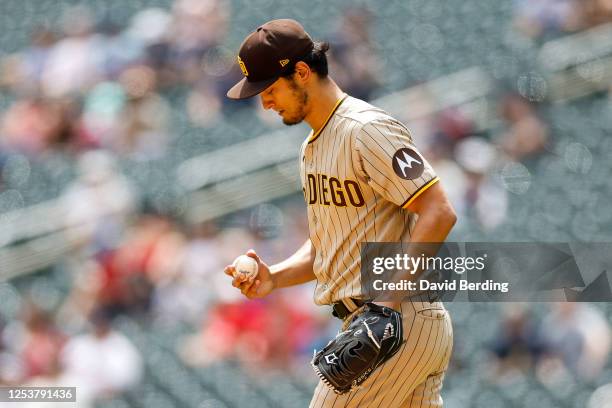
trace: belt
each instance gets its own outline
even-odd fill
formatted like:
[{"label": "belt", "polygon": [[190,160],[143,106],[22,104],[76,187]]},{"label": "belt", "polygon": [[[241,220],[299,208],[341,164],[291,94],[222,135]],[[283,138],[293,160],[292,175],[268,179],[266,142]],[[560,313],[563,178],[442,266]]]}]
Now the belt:
[{"label": "belt", "polygon": [[[332,315],[342,320],[343,320],[360,307],[371,301],[369,300],[350,298],[346,298],[332,304],[332,310],[333,308]],[[422,291],[403,300],[407,301],[416,301],[433,303],[441,299],[441,296],[439,292],[430,290]]]},{"label": "belt", "polygon": [[332,314],[339,319],[343,320],[353,312],[368,302],[368,300],[357,299],[353,298],[347,298],[337,302],[332,305]]}]

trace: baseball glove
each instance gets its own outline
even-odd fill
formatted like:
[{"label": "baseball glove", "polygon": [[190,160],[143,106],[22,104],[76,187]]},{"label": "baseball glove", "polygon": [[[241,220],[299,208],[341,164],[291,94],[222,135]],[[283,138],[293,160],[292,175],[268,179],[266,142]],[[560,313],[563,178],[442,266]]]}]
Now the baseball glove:
[{"label": "baseball glove", "polygon": [[337,394],[344,394],[356,388],[368,378],[374,371],[378,367],[396,354],[403,342],[402,318],[400,313],[390,308],[367,302],[351,319],[347,329],[343,330],[321,350],[315,354],[311,363],[315,371],[322,381]]}]

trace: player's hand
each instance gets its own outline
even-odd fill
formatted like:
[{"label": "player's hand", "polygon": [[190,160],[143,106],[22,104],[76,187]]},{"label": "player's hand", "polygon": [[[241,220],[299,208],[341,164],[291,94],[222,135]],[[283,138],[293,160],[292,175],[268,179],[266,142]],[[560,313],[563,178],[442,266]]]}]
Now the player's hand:
[{"label": "player's hand", "polygon": [[267,264],[260,260],[255,251],[251,249],[252,250],[247,251],[246,255],[256,260],[258,264],[258,274],[250,278],[243,274],[236,272],[234,265],[228,265],[224,268],[224,272],[228,275],[232,277],[232,285],[240,290],[243,295],[250,299],[265,297],[274,289],[274,284],[270,270]]}]

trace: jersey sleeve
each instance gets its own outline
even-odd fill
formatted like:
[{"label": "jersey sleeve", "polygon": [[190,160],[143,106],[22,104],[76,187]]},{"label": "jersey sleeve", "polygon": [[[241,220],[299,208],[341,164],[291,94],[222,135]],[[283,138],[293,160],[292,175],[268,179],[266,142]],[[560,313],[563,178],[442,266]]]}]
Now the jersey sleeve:
[{"label": "jersey sleeve", "polygon": [[400,122],[392,120],[376,120],[364,124],[355,134],[354,142],[355,144],[354,167],[372,188],[385,199],[403,208],[407,208],[416,198],[428,188],[437,182],[438,178],[431,166],[414,145],[410,132]]}]

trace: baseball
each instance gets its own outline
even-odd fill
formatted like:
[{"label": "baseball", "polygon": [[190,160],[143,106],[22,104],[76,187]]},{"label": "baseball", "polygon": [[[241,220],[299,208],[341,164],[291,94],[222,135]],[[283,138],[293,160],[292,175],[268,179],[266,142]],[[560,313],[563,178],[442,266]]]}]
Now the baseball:
[{"label": "baseball", "polygon": [[233,264],[235,268],[236,274],[239,273],[246,275],[248,278],[252,278],[256,276],[258,272],[258,264],[256,260],[246,255],[241,255],[235,259]]}]

